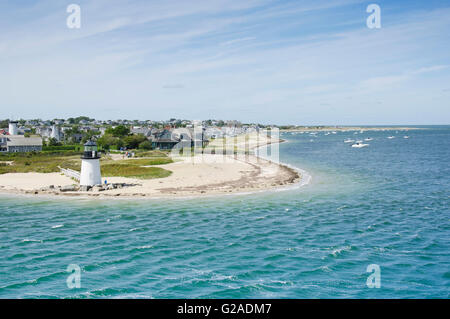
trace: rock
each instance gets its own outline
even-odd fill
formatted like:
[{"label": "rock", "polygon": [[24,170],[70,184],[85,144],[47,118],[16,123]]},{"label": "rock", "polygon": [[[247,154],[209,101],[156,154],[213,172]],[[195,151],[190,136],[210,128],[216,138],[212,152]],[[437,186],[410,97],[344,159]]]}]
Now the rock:
[{"label": "rock", "polygon": [[77,191],[78,189],[79,188],[75,185],[68,185],[61,187],[60,191],[63,192]]},{"label": "rock", "polygon": [[92,187],[92,191],[97,192],[104,191],[104,190],[102,185],[96,185]]},{"label": "rock", "polygon": [[91,186],[83,185],[81,186],[80,187],[79,191],[86,192],[90,190],[91,188]]}]

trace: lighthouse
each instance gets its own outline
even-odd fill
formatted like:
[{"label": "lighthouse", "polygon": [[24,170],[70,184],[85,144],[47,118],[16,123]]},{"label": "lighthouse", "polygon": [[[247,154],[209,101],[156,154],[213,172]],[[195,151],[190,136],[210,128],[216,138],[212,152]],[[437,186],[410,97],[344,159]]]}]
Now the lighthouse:
[{"label": "lighthouse", "polygon": [[9,124],[9,129],[8,131],[9,135],[18,135],[18,130],[17,126],[18,122],[16,121],[10,121]]},{"label": "lighthouse", "polygon": [[82,158],[81,170],[80,179],[80,186],[88,186],[101,185],[100,159],[100,155],[98,152],[97,144],[93,141],[89,141],[84,144],[84,152]]}]

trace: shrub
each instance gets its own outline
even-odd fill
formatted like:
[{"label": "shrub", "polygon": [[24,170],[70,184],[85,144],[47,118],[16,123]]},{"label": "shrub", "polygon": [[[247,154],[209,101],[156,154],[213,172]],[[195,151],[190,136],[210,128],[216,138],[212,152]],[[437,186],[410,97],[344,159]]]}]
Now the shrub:
[{"label": "shrub", "polygon": [[151,150],[152,149],[152,145],[150,141],[146,140],[148,141],[144,141],[139,144],[139,149],[147,150]]}]

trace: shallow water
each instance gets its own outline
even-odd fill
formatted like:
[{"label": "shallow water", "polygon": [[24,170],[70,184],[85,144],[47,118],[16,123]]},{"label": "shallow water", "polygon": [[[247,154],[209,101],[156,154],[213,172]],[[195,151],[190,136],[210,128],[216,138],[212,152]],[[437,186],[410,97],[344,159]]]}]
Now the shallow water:
[{"label": "shallow water", "polygon": [[[202,199],[130,200],[55,199],[0,195],[0,298],[25,298],[101,298],[105,297],[122,298],[346,298],[450,298],[450,165],[450,127],[432,127],[427,129],[406,132],[387,131],[358,133],[350,132],[326,135],[322,132],[316,135],[284,133],[281,137],[289,141],[280,145],[281,161],[306,170],[313,178],[308,185],[290,190],[234,196],[211,197]],[[66,284],[68,264],[78,264],[81,268],[81,289],[69,289]],[[379,264],[381,271],[381,288],[369,289],[366,284],[368,264]],[[373,137],[369,147],[356,150],[343,142],[346,138],[361,139]],[[386,139],[393,134],[396,139]]]}]

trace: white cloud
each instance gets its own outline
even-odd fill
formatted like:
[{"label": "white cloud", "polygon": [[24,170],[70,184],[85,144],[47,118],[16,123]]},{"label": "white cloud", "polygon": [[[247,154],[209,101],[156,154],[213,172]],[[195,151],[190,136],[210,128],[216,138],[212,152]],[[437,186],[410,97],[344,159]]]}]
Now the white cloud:
[{"label": "white cloud", "polygon": [[[223,115],[249,120],[249,116],[284,121],[294,120],[301,104],[303,116],[318,121],[329,119],[338,122],[343,114],[329,112],[330,107],[348,110],[364,105],[373,92],[388,109],[394,99],[390,92],[395,89],[397,95],[407,101],[407,86],[414,86],[424,99],[434,93],[431,87],[440,85],[435,76],[448,77],[450,38],[444,31],[450,28],[449,9],[410,14],[404,17],[404,21],[390,20],[383,16],[383,28],[375,31],[364,28],[365,10],[361,10],[361,27],[314,31],[290,30],[289,36],[284,36],[287,18],[295,18],[297,13],[304,12],[312,23],[317,15],[320,23],[322,10],[338,10],[333,6],[346,5],[350,1],[342,1],[338,3],[312,2],[306,5],[280,3],[275,6],[265,6],[269,1],[162,1],[155,2],[139,1],[128,7],[123,1],[90,1],[81,4],[84,21],[79,32],[64,28],[65,10],[56,12],[22,24],[12,25],[0,35],[0,64],[3,74],[0,78],[0,87],[14,87],[0,96],[0,104],[15,107],[24,117],[28,114],[71,115],[86,112],[93,116],[110,117],[110,113],[101,110],[113,109],[123,113],[121,117],[134,116],[160,118],[185,115],[219,117]],[[184,90],[167,90],[183,85]],[[430,76],[429,82],[422,81],[425,74]],[[305,23],[305,29],[316,27]],[[351,103],[346,99],[350,94],[353,98]],[[319,29],[327,25],[318,23]],[[47,2],[47,7],[52,7],[52,2]]]}]

